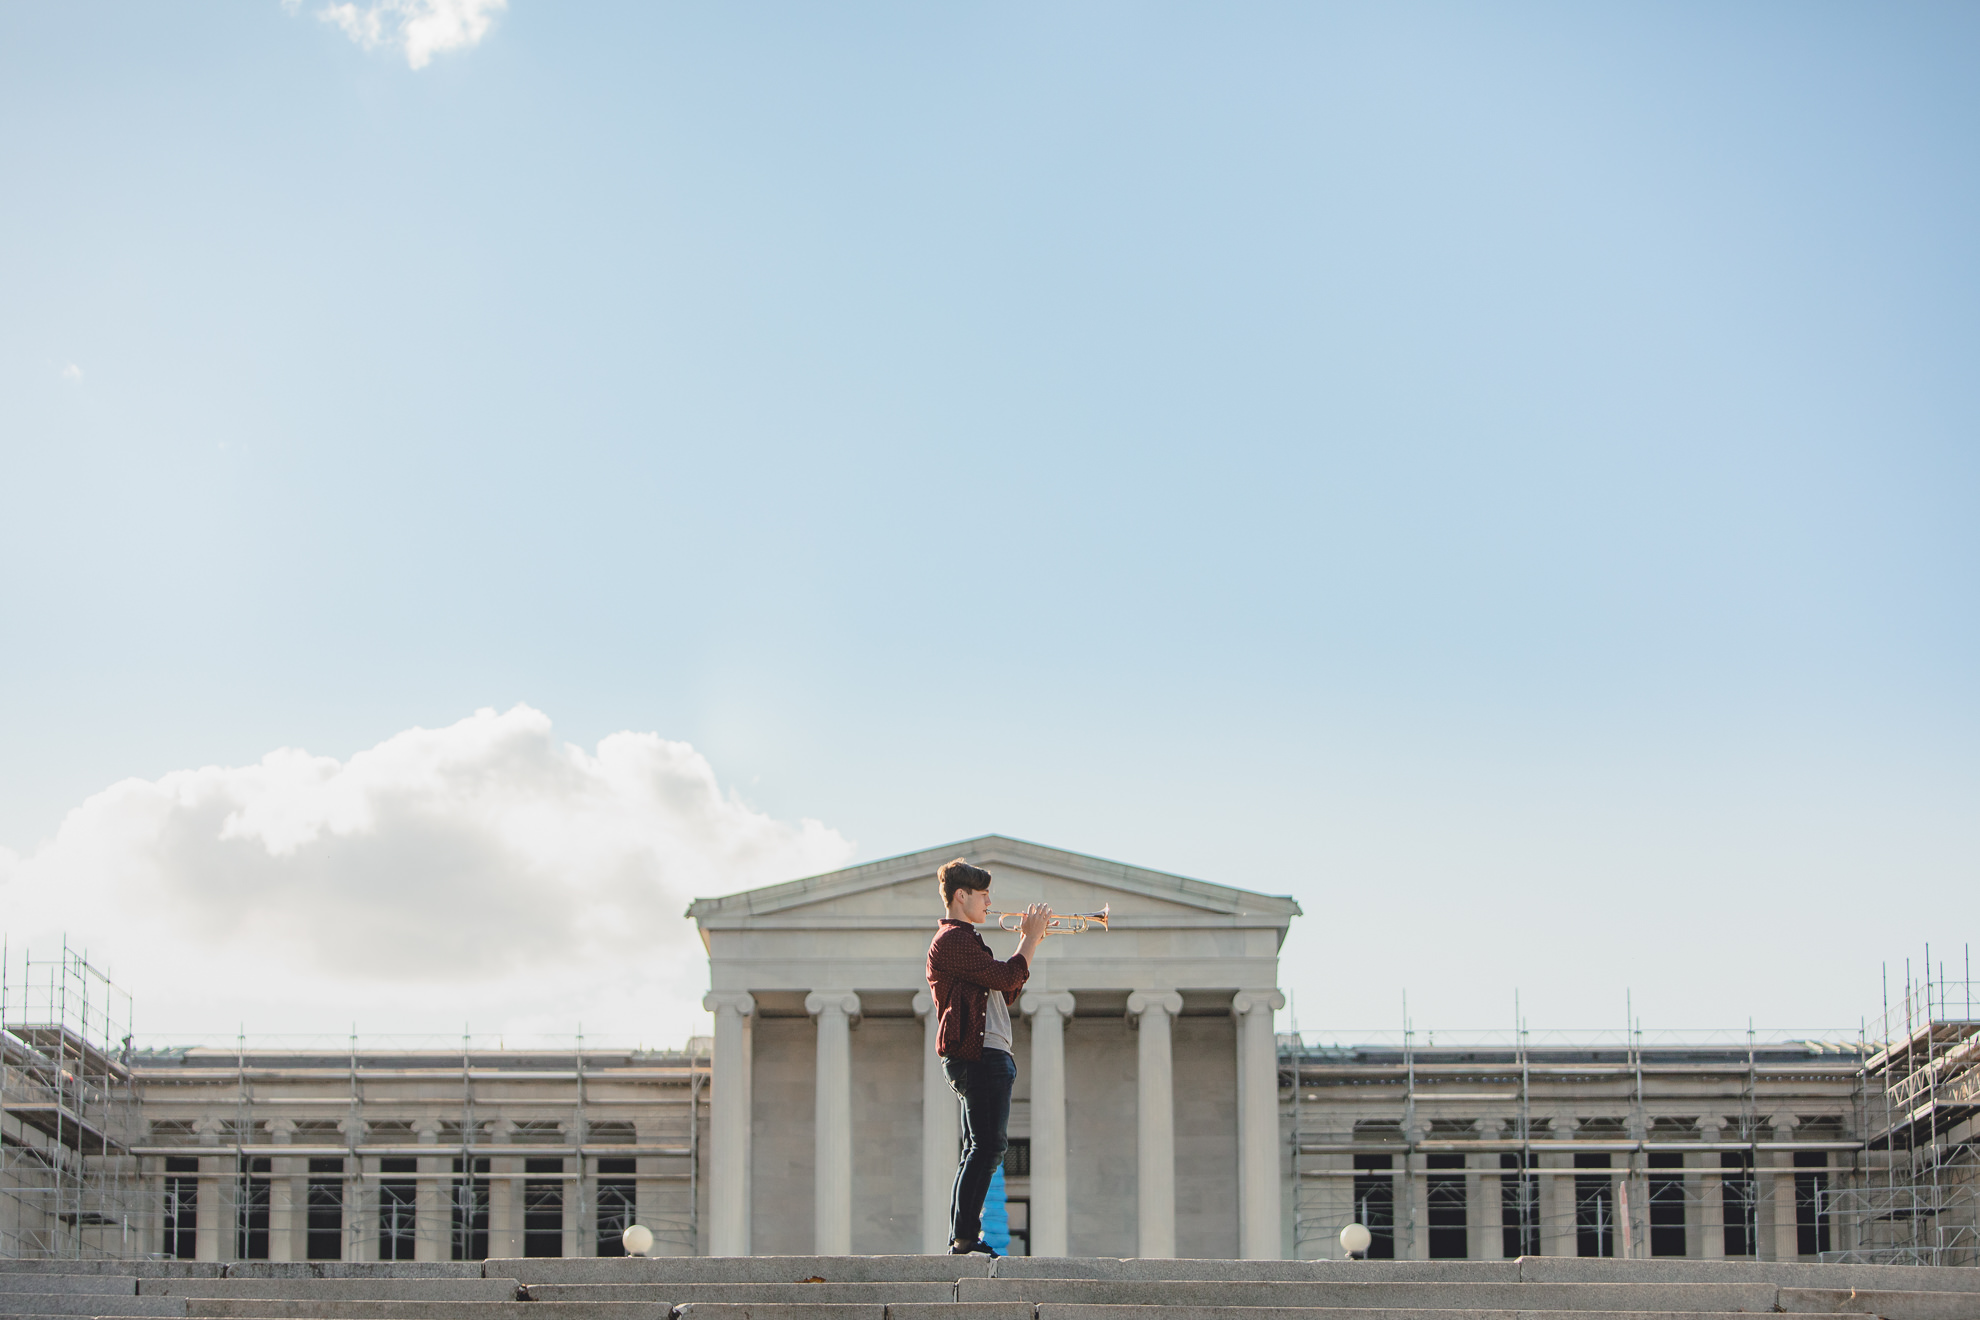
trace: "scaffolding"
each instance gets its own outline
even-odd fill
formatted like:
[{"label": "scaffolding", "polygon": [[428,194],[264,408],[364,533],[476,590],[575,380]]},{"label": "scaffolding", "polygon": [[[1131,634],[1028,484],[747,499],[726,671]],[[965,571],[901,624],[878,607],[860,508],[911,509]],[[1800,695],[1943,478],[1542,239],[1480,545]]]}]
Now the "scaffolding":
[{"label": "scaffolding", "polygon": [[654,1233],[654,1254],[695,1254],[700,1245],[704,1142],[710,1102],[708,1041],[668,1051],[568,1037],[505,1039],[499,1036],[249,1039],[136,1046],[130,997],[65,941],[54,958],[37,957],[0,937],[0,1259],[469,1260],[495,1255],[618,1255],[620,1231],[638,1221]]},{"label": "scaffolding", "polygon": [[1693,1031],[1646,1032],[1631,1012],[1621,1030],[1534,1033],[1517,1011],[1513,1031],[1420,1033],[1406,1015],[1401,1033],[1364,1032],[1327,1039],[1296,1032],[1280,1038],[1281,1085],[1288,1090],[1293,1254],[1308,1259],[1340,1255],[1337,1234],[1350,1221],[1372,1229],[1371,1254],[1420,1259],[1533,1255],[1810,1257],[1837,1241],[1827,1204],[1803,1203],[1837,1185],[1857,1186],[1863,1139],[1848,1121],[1861,1096],[1862,1045],[1838,1032]]},{"label": "scaffolding", "polygon": [[80,953],[63,944],[54,958],[36,958],[22,949],[17,960],[0,940],[0,1258],[114,1259],[139,1254],[145,1226],[143,1182],[133,1149],[140,1114],[128,1062],[132,1019],[130,998]]},{"label": "scaffolding", "polygon": [[1847,1229],[1848,1247],[1824,1258],[1867,1262],[1954,1265],[1980,1265],[1980,1130],[1980,1020],[1976,1020],[1969,951],[1963,953],[1959,979],[1949,979],[1941,965],[1935,978],[1928,945],[1923,976],[1916,979],[1908,962],[1902,991],[1893,1002],[1887,986],[1883,1013],[1866,1027],[1860,1126],[1867,1138],[1868,1167],[1860,1185],[1838,1190],[1829,1199],[1828,1211]]}]

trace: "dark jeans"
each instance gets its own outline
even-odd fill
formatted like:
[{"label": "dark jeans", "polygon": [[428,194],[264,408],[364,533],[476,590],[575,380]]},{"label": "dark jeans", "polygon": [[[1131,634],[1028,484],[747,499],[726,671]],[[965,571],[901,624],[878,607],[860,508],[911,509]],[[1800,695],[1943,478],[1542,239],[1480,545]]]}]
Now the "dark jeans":
[{"label": "dark jeans", "polygon": [[963,1100],[963,1147],[951,1205],[951,1241],[974,1242],[980,1237],[982,1207],[995,1171],[1007,1148],[1007,1125],[1016,1070],[1014,1057],[1001,1050],[985,1049],[979,1061],[944,1059],[943,1068],[951,1087]]}]

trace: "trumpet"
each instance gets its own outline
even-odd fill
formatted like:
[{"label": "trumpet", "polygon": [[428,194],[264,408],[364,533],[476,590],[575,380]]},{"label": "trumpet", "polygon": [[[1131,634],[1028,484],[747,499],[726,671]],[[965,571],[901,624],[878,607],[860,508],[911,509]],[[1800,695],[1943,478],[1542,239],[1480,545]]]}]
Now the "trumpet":
[{"label": "trumpet", "polygon": [[[1109,916],[1110,904],[1105,904],[1099,911],[1082,913],[1052,914],[1046,929],[1046,934],[1080,934],[1096,928],[1105,934],[1109,929]],[[1000,929],[1015,932],[1019,931],[1024,912],[990,912],[989,916],[996,918]]]}]

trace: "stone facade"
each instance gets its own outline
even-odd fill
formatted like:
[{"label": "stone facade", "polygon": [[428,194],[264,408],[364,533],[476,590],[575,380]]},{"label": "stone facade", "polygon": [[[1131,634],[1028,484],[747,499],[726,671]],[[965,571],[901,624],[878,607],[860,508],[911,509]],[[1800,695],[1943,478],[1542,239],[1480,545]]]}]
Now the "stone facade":
[{"label": "stone facade", "polygon": [[[714,1036],[687,1053],[174,1051],[130,1060],[131,1156],[144,1185],[134,1213],[85,1233],[85,1252],[135,1237],[147,1252],[204,1259],[422,1259],[610,1252],[627,1216],[655,1229],[658,1254],[893,1253],[943,1249],[958,1139],[957,1103],[939,1071],[922,968],[939,909],[935,870],[959,853],[993,870],[997,908],[1043,899],[1062,912],[1111,907],[1111,933],[1047,938],[1013,1023],[1019,1070],[1010,1133],[1028,1144],[1029,1172],[1007,1168],[1008,1197],[1027,1206],[1030,1252],[1086,1256],[1335,1257],[1342,1225],[1369,1220],[1383,1251],[1404,1258],[1623,1254],[1802,1259],[1876,1248],[1883,1164],[1869,1107],[1886,1099],[1855,1045],[1364,1045],[1319,1049],[1273,1033],[1279,951],[1296,903],[994,836],[693,904],[709,957]],[[10,1036],[0,1116],[12,1153],[44,1140],[19,1104],[34,1047]],[[20,1241],[61,1236],[22,1172]],[[1970,1032],[1946,1034],[1947,1050],[1969,1050]]]},{"label": "stone facade", "polygon": [[708,1106],[707,1063],[689,1055],[512,1051],[327,1054],[188,1050],[137,1056],[130,1071],[144,1123],[132,1151],[142,1165],[147,1211],[136,1228],[146,1252],[204,1260],[457,1260],[526,1255],[585,1256],[615,1253],[622,1223],[643,1222],[656,1232],[656,1254],[695,1254],[705,1188],[698,1174]]},{"label": "stone facade", "polygon": [[1619,1039],[1611,1045],[1364,1046],[1327,1050],[1286,1049],[1282,1057],[1291,1250],[1306,1257],[1339,1255],[1336,1234],[1353,1219],[1377,1230],[1377,1254],[1416,1259],[1557,1255],[1814,1258],[1858,1248],[1832,1210],[1839,1193],[1862,1182],[1878,1157],[1864,1148],[1862,1056],[1855,1046],[1810,1042],[1753,1046],[1649,1045]]},{"label": "stone facade", "polygon": [[[1285,1246],[1279,1167],[1278,1064],[1270,1014],[1284,1002],[1276,989],[1278,957],[1296,902],[993,836],[695,904],[690,909],[710,954],[716,1093],[750,1096],[747,1107],[716,1106],[711,1135],[710,1250],[718,1254],[942,1251],[957,1139],[956,1101],[932,1061],[932,1005],[925,986],[925,951],[941,914],[936,870],[958,855],[993,871],[993,904],[1008,911],[1042,900],[1061,913],[1110,909],[1110,931],[1046,939],[1012,1024],[1019,1071],[1010,1135],[1029,1144],[1029,1174],[1008,1179],[1008,1196],[1028,1206],[1031,1250],[1039,1254],[1282,1256]],[[1018,937],[992,938],[1007,955]]]}]

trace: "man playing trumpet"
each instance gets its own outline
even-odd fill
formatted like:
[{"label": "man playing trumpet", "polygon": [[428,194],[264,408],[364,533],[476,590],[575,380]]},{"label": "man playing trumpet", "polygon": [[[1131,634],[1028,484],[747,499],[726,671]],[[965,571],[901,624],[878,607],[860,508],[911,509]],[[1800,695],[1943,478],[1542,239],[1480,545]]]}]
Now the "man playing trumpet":
[{"label": "man playing trumpet", "polygon": [[988,920],[990,873],[959,858],[940,867],[938,881],[946,912],[928,951],[926,975],[939,1019],[937,1051],[951,1086],[964,1102],[963,1145],[951,1203],[951,1254],[996,1253],[981,1237],[981,1207],[1008,1143],[1006,1130],[1015,1075],[1010,1007],[1029,977],[1030,964],[1052,918],[1047,904],[1031,903],[1020,916],[1018,949],[1008,961],[998,961],[974,927]]}]

